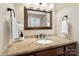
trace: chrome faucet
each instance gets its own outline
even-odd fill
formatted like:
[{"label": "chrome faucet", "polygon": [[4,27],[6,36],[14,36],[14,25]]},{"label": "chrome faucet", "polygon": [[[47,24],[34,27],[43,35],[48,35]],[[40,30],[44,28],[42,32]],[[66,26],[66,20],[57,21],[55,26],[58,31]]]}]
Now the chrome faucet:
[{"label": "chrome faucet", "polygon": [[46,34],[38,34],[40,35],[35,35],[36,38],[45,38],[46,36]]}]

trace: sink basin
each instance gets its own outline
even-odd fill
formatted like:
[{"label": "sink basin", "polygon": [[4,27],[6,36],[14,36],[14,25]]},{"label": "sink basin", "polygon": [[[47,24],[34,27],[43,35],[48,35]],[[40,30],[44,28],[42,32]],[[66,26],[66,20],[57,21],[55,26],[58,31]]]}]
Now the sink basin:
[{"label": "sink basin", "polygon": [[40,39],[36,41],[36,43],[41,44],[48,44],[53,43],[53,41],[49,39]]}]

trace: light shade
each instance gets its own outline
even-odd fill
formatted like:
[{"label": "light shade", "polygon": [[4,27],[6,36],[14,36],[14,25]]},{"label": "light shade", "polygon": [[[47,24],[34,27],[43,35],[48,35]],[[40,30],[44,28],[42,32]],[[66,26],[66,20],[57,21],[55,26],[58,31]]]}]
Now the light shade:
[{"label": "light shade", "polygon": [[34,9],[46,10],[47,11],[53,10],[54,6],[54,4],[52,3],[40,3],[42,4],[38,3],[31,3],[33,4],[29,4],[29,8],[30,7]]},{"label": "light shade", "polygon": [[39,3],[34,3],[35,6],[39,6]]},{"label": "light shade", "polygon": [[49,8],[54,8],[54,4],[50,4]]},{"label": "light shade", "polygon": [[40,6],[45,7],[48,5],[46,3],[41,3],[43,4]]}]

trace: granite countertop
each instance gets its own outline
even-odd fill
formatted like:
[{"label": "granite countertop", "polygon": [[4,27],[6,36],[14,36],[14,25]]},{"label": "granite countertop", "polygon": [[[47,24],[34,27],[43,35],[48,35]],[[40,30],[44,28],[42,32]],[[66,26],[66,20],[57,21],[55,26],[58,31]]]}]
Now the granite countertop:
[{"label": "granite countertop", "polygon": [[49,44],[40,44],[36,43],[36,38],[25,38],[25,39],[21,41],[15,42],[10,46],[2,53],[1,54],[2,56],[7,55],[17,55],[23,53],[30,53],[36,51],[37,51],[48,48],[53,47],[57,47],[63,45],[70,44],[71,43],[75,43],[77,41],[74,40],[64,39],[58,36],[54,36],[52,37],[48,37],[48,38],[53,40],[53,43]]}]

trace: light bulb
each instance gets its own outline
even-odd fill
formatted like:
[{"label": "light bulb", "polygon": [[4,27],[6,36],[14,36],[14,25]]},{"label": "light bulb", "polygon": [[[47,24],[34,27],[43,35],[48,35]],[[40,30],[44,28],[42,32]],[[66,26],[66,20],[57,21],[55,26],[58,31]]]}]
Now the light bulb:
[{"label": "light bulb", "polygon": [[39,3],[34,3],[35,6],[39,6]]},{"label": "light bulb", "polygon": [[48,5],[46,3],[42,3],[42,5],[40,6],[46,7]]},{"label": "light bulb", "polygon": [[50,3],[49,8],[54,8],[54,6],[55,5],[51,4]]}]

